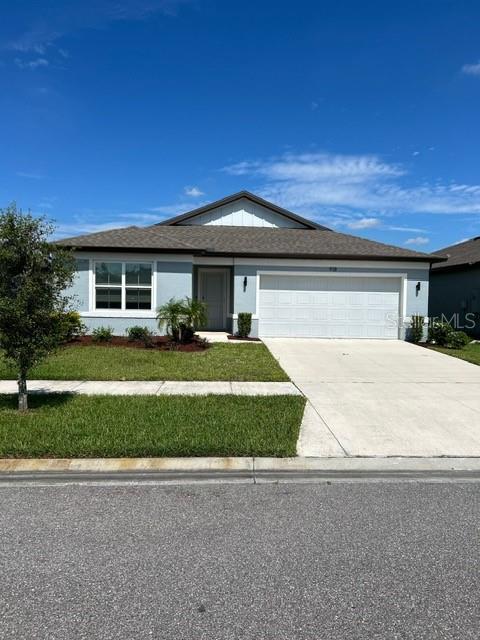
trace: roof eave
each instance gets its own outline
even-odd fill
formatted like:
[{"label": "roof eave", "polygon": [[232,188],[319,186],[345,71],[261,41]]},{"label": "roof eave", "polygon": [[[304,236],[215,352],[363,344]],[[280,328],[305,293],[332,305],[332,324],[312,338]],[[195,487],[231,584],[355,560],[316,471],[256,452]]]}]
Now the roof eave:
[{"label": "roof eave", "polygon": [[475,260],[475,261],[459,263],[455,264],[441,264],[435,267],[434,272],[441,272],[452,271],[463,270],[476,267],[480,265],[480,260]]},{"label": "roof eave", "polygon": [[343,253],[288,253],[280,251],[276,252],[232,251],[218,251],[198,248],[172,247],[166,248],[133,246],[127,247],[118,246],[78,245],[71,243],[61,245],[76,251],[91,251],[138,253],[172,253],[179,254],[224,257],[267,258],[298,259],[339,260],[374,261],[429,262],[430,264],[444,261],[445,258],[429,255],[380,255]]}]

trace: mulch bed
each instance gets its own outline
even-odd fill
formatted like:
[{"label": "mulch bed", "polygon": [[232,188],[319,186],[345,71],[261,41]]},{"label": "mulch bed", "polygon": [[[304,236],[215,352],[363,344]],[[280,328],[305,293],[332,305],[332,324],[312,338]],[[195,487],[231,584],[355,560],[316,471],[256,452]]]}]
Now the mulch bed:
[{"label": "mulch bed", "polygon": [[104,342],[94,341],[92,336],[82,336],[69,342],[66,346],[99,346],[107,348],[124,347],[143,349],[166,351],[194,352],[203,351],[211,345],[196,337],[192,342],[184,344],[180,344],[173,342],[166,336],[154,336],[152,339],[152,345],[148,347],[141,341],[134,341],[130,340],[126,337],[118,336],[113,336],[110,341]]},{"label": "mulch bed", "polygon": [[236,340],[247,341],[260,342],[262,341],[258,338],[252,337],[242,337],[230,334],[227,336],[229,340]]}]

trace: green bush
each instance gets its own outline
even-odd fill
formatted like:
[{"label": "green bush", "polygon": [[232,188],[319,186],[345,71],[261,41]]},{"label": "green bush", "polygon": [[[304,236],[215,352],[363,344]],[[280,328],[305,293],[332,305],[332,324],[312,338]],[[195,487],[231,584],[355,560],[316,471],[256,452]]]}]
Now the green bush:
[{"label": "green bush", "polygon": [[440,346],[455,349],[462,349],[471,342],[471,338],[463,331],[456,331],[448,322],[442,321],[434,321],[430,327],[428,340]]},{"label": "green bush", "polygon": [[421,342],[423,338],[424,320],[425,320],[424,316],[418,315],[412,315],[411,321],[410,334],[410,338],[412,342],[417,343]]},{"label": "green bush", "polygon": [[137,326],[128,327],[126,331],[129,340],[143,342],[145,347],[149,347],[153,346],[153,339],[154,333],[147,327]]},{"label": "green bush", "polygon": [[247,312],[239,312],[238,315],[238,328],[237,332],[238,336],[244,338],[248,337],[251,331],[251,326],[252,314]]},{"label": "green bush", "polygon": [[428,338],[429,342],[433,342],[440,346],[447,346],[454,331],[453,327],[447,322],[443,321],[435,321],[429,326]]},{"label": "green bush", "polygon": [[86,334],[86,327],[81,318],[80,314],[76,311],[71,310],[64,313],[59,314],[61,330],[63,341],[68,342]]},{"label": "green bush", "polygon": [[108,326],[106,327],[100,326],[102,327],[95,328],[92,332],[92,340],[95,342],[110,342],[113,337],[113,328]]},{"label": "green bush", "polygon": [[451,335],[448,343],[446,346],[452,349],[462,349],[471,342],[471,338],[463,331],[454,331]]},{"label": "green bush", "polygon": [[191,342],[193,338],[195,331],[204,327],[207,322],[207,308],[205,303],[187,297],[183,300],[180,300],[172,298],[157,310],[157,319],[160,330],[165,329],[167,334],[176,342]]}]

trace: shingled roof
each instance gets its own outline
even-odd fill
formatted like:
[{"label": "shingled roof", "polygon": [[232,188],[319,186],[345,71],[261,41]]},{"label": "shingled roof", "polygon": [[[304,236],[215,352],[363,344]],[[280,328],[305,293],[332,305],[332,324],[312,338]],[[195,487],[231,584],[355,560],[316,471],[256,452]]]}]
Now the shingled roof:
[{"label": "shingled roof", "polygon": [[435,270],[442,269],[448,269],[459,268],[463,266],[471,266],[480,263],[480,235],[471,239],[442,249],[434,253],[446,259],[443,262],[439,263],[434,266]]},{"label": "shingled roof", "polygon": [[134,226],[78,236],[61,240],[58,244],[84,250],[188,253],[198,255],[293,258],[426,261],[430,262],[441,261],[441,257],[381,243],[354,236],[325,229],[270,228],[264,227],[243,227],[208,225],[176,226],[153,225],[148,227],[138,227]]}]

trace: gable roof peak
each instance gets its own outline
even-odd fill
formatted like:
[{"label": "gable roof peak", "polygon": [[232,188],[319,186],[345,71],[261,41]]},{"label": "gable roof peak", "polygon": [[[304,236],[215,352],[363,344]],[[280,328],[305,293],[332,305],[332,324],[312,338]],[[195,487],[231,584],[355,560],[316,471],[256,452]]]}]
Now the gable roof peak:
[{"label": "gable roof peak", "polygon": [[194,209],[190,211],[173,217],[153,225],[151,227],[164,226],[171,226],[180,225],[195,217],[236,201],[245,198],[253,202],[304,226],[307,229],[317,229],[331,231],[330,229],[313,221],[302,217],[294,213],[258,196],[247,190],[242,190],[218,200]]}]

